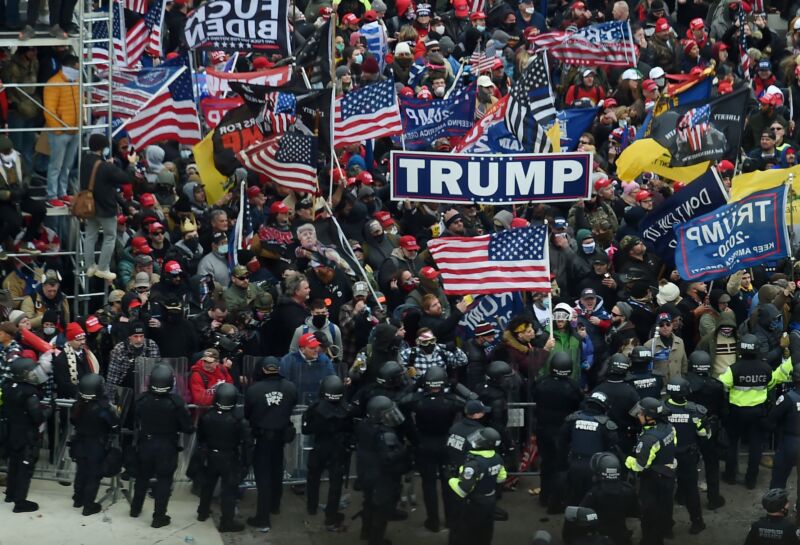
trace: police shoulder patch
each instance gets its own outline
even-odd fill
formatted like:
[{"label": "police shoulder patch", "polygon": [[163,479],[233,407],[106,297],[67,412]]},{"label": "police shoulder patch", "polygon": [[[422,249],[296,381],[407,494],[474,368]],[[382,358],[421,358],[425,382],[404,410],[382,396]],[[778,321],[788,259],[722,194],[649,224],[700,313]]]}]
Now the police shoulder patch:
[{"label": "police shoulder patch", "polygon": [[780,395],[776,401],[776,405],[777,405],[783,402],[784,398],[784,395]]},{"label": "police shoulder patch", "polygon": [[463,471],[463,478],[466,479],[471,479],[474,475],[474,469],[471,467],[465,467]]}]

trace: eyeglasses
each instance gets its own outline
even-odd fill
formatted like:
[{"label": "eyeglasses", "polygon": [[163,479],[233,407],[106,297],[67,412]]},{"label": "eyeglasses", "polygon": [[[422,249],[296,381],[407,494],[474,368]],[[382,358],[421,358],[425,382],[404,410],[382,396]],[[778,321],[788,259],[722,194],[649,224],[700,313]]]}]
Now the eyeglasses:
[{"label": "eyeglasses", "polygon": [[148,287],[146,288],[136,288],[136,292],[139,293],[146,293],[150,291],[150,288]]},{"label": "eyeglasses", "polygon": [[154,233],[153,232],[153,236],[163,236],[165,233],[162,231],[158,231]]},{"label": "eyeglasses", "polygon": [[433,48],[428,51],[432,53],[437,53],[441,51],[439,48]]},{"label": "eyeglasses", "polygon": [[587,140],[579,140],[579,144],[586,145],[591,145],[591,142]]},{"label": "eyeglasses", "polygon": [[779,125],[778,126],[772,127],[770,128],[773,130],[778,131],[782,131],[784,130],[783,126]]},{"label": "eyeglasses", "polygon": [[624,315],[617,313],[611,312],[611,315],[614,317],[624,317]]},{"label": "eyeglasses", "polygon": [[436,339],[435,337],[427,339],[423,340],[424,339],[418,339],[417,341],[417,345],[420,346],[429,346],[436,343]]}]

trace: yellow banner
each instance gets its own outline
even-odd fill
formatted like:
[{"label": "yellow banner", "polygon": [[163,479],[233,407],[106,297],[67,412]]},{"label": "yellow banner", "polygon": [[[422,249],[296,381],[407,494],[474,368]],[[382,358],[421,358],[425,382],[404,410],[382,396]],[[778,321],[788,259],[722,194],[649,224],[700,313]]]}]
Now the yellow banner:
[{"label": "yellow banner", "polygon": [[211,131],[204,139],[193,147],[193,153],[200,177],[205,187],[207,202],[212,203],[216,202],[230,189],[227,184],[228,178],[217,170],[214,163],[213,154],[213,145],[212,138],[215,131]]},{"label": "yellow banner", "polygon": [[794,178],[792,185],[796,194],[800,195],[800,165],[782,169],[772,169],[764,171],[755,171],[736,176],[732,179],[731,196],[730,200],[735,201],[739,200],[746,196],[758,191],[769,189],[785,183],[789,176],[793,174]]},{"label": "yellow banner", "polygon": [[706,172],[710,165],[709,161],[684,167],[670,167],[671,156],[668,150],[659,144],[655,139],[645,138],[634,142],[625,149],[617,160],[617,176],[624,181],[632,181],[644,172],[653,172],[664,178],[688,183]]}]

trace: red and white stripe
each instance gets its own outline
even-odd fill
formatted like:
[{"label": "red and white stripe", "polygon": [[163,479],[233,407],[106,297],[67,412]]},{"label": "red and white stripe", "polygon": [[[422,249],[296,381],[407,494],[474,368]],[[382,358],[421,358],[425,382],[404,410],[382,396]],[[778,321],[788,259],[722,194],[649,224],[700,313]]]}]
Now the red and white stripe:
[{"label": "red and white stripe", "polygon": [[316,169],[308,165],[300,163],[285,163],[277,161],[275,157],[279,149],[279,137],[274,137],[262,142],[258,143],[239,152],[236,156],[245,168],[263,174],[276,183],[289,189],[304,193],[316,193],[318,189],[317,182],[317,173]]},{"label": "red and white stripe", "polygon": [[128,67],[134,67],[139,63],[144,52],[149,39],[149,34],[144,19],[140,19],[126,33],[127,38],[128,58]]},{"label": "red and white stripe", "polygon": [[221,72],[210,68],[206,70],[206,83],[209,93],[213,96],[221,96],[225,93],[230,91],[229,83],[234,82],[275,87],[279,87],[288,83],[291,77],[292,70],[292,66],[282,66],[284,67],[273,68],[257,72]]},{"label": "red and white stripe", "polygon": [[489,57],[482,51],[475,51],[470,58],[470,63],[474,72],[479,74],[483,72],[490,71],[495,61],[495,57]]},{"label": "red and white stripe", "polygon": [[365,140],[390,136],[398,135],[403,133],[403,125],[399,107],[396,101],[390,107],[381,109],[371,114],[355,115],[343,120],[341,110],[341,98],[336,98],[334,114],[334,125],[335,143],[337,147],[353,144],[357,144]]},{"label": "red and white stripe", "polygon": [[194,144],[200,142],[202,137],[198,114],[195,103],[191,100],[175,101],[167,87],[144,109],[125,125],[132,144],[138,149],[142,149],[149,145],[165,140],[174,140],[184,144]]},{"label": "red and white stripe", "polygon": [[452,153],[467,153],[485,134],[489,128],[498,123],[504,123],[505,114],[508,98],[508,94],[493,105],[478,122],[476,122],[463,138],[452,149]]},{"label": "red and white stripe", "polygon": [[124,8],[140,14],[145,14],[147,10],[148,6],[148,0],[120,0]]}]

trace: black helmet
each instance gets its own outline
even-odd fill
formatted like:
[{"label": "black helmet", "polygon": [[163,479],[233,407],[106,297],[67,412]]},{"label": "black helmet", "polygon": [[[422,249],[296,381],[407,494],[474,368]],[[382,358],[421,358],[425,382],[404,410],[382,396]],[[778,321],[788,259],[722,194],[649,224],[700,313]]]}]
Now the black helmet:
[{"label": "black helmet", "polygon": [[638,346],[633,348],[630,355],[630,360],[633,365],[646,363],[649,365],[651,362],[653,357],[652,352],[649,348],[642,346]]},{"label": "black helmet", "polygon": [[83,376],[80,380],[78,386],[78,391],[81,398],[88,401],[104,395],[105,382],[103,377],[98,374],[92,373]]},{"label": "black helmet", "polygon": [[168,365],[164,364],[157,364],[152,370],[150,374],[149,386],[149,390],[155,393],[162,394],[169,393],[172,389],[174,382],[174,377],[172,368]]},{"label": "black helmet", "polygon": [[596,512],[591,508],[575,506],[568,506],[565,510],[565,521],[581,528],[593,529],[597,527],[599,522]]},{"label": "black helmet", "polygon": [[394,402],[386,396],[378,396],[372,397],[367,404],[367,417],[374,422],[383,424],[390,427],[395,427],[403,423],[405,418]]},{"label": "black helmet", "polygon": [[235,406],[238,395],[238,391],[234,385],[229,383],[223,383],[218,385],[214,394],[214,399],[213,401],[216,406],[223,410],[230,410]]},{"label": "black helmet", "polygon": [[470,450],[492,450],[500,443],[501,439],[500,435],[494,428],[486,427],[478,430],[470,434],[467,438]]},{"label": "black helmet", "polygon": [[593,404],[598,407],[605,413],[609,408],[608,399],[607,395],[603,392],[595,391],[586,399],[586,402]]},{"label": "black helmet", "polygon": [[689,367],[690,370],[699,375],[706,375],[710,373],[712,364],[711,362],[711,358],[708,352],[700,350],[696,350],[691,353],[688,359]]},{"label": "black helmet", "polygon": [[677,400],[682,401],[691,393],[691,386],[687,380],[679,376],[671,378],[667,385],[666,390],[670,398]]},{"label": "black helmet", "polygon": [[788,494],[785,488],[774,488],[767,491],[762,498],[762,505],[768,513],[774,513],[782,511],[785,508],[788,501]]},{"label": "black helmet", "polygon": [[440,389],[444,387],[448,378],[445,369],[435,364],[426,371],[423,377],[423,384],[426,389]]},{"label": "black helmet", "polygon": [[37,364],[34,360],[22,357],[17,357],[10,365],[11,375],[16,382],[24,382],[32,384],[38,384],[39,381],[36,378],[34,374]]},{"label": "black helmet", "polygon": [[572,360],[570,356],[567,352],[559,351],[554,354],[551,363],[551,374],[555,376],[564,377],[569,377],[572,372]]},{"label": "black helmet", "polygon": [[739,340],[738,348],[740,357],[747,358],[753,358],[757,356],[758,338],[752,334],[744,334]]},{"label": "black helmet", "polygon": [[630,361],[628,357],[620,352],[611,357],[608,367],[608,374],[615,376],[625,376],[630,368]]},{"label": "black helmet", "polygon": [[591,457],[590,462],[590,467],[595,476],[599,479],[609,481],[614,480],[618,480],[620,476],[620,462],[616,455],[610,452],[598,452]]},{"label": "black helmet", "polygon": [[667,412],[663,404],[660,400],[650,397],[645,397],[638,402],[634,407],[631,412],[635,414],[642,414],[646,417],[657,419],[661,418],[667,415]]},{"label": "black helmet", "polygon": [[513,371],[509,364],[503,361],[492,361],[489,365],[486,373],[489,378],[495,381],[500,381],[504,378],[512,375]]},{"label": "black helmet", "polygon": [[345,386],[342,380],[336,375],[329,375],[322,380],[320,387],[320,397],[330,402],[338,402],[342,400],[345,390]]},{"label": "black helmet", "polygon": [[376,383],[388,386],[400,386],[403,382],[404,369],[397,361],[389,361],[384,363],[378,372],[376,379]]}]

